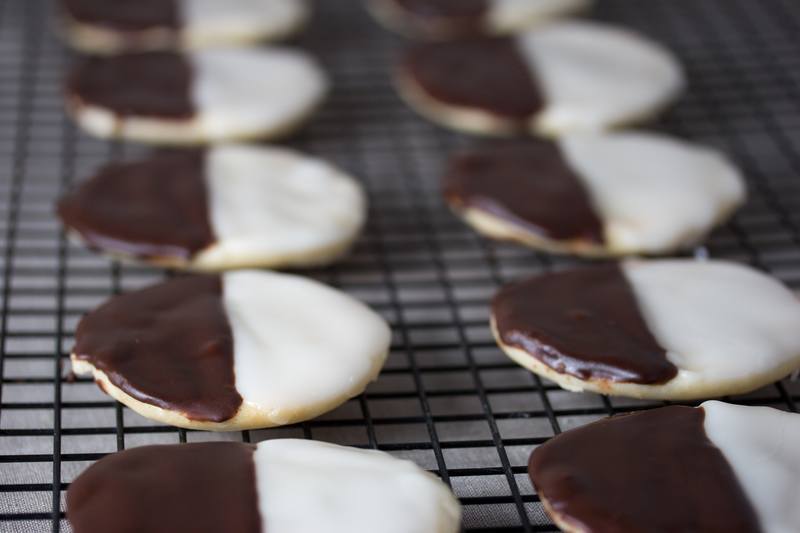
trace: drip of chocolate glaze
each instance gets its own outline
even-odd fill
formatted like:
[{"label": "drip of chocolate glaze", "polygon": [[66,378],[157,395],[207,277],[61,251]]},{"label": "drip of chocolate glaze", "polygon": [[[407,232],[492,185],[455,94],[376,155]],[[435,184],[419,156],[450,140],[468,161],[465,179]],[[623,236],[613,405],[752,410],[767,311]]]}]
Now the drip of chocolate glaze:
[{"label": "drip of chocolate glaze", "polygon": [[258,503],[254,457],[255,445],[230,442],[209,442],[188,444],[144,446],[116,453],[97,461],[71,483],[67,493],[67,516],[75,533],[173,533],[177,532],[208,533],[230,532],[245,533],[260,533],[262,529]]},{"label": "drip of chocolate glaze", "polygon": [[584,380],[594,379],[645,384],[665,383],[677,375],[677,368],[666,358],[666,352],[657,342],[644,320],[632,289],[619,265],[609,264],[600,266],[579,268],[563,272],[543,274],[503,288],[495,297],[492,304],[492,313],[497,333],[503,344],[523,350],[557,372],[574,376]]},{"label": "drip of chocolate glaze", "polygon": [[62,0],[63,9],[70,18],[76,22],[109,28],[113,30],[125,32],[148,30],[156,28],[178,28],[180,23],[177,0]]},{"label": "drip of chocolate glaze", "polygon": [[401,67],[401,75],[407,76],[430,98],[442,105],[476,109],[516,122],[520,129],[526,128],[527,123],[544,105],[543,97],[529,68],[512,38],[481,38],[449,42],[420,44],[409,49],[405,55]]},{"label": "drip of chocolate glaze", "polygon": [[603,244],[603,229],[601,220],[591,205],[591,199],[580,178],[569,165],[554,142],[529,142],[524,143],[506,143],[465,153],[452,159],[444,179],[444,195],[449,204],[457,209],[472,208],[483,211],[545,238],[559,240],[580,241]]},{"label": "drip of chocolate glaze", "polygon": [[164,409],[181,413],[189,419],[199,421],[222,422],[235,416],[243,401],[235,386],[232,331],[222,302],[222,279],[218,276],[198,276],[175,278],[148,288],[114,297],[84,317],[77,327],[73,354],[77,359],[86,361],[105,373],[112,384],[135,399]]},{"label": "drip of chocolate glaze", "polygon": [[177,258],[186,260],[215,242],[208,214],[207,194],[204,177],[205,151],[176,151],[161,153],[143,161],[111,164],[101,168],[97,174],[60,200],[57,210],[64,225],[77,232],[88,246],[113,253],[143,258]]},{"label": "drip of chocolate glaze", "polygon": [[194,70],[186,56],[171,52],[148,52],[121,55],[110,57],[92,57],[79,62],[69,74],[66,87],[69,104],[74,106],[89,105],[102,108],[122,117],[135,116],[171,119],[190,119],[197,113],[190,93]]},{"label": "drip of chocolate glaze", "polygon": [[704,429],[704,410],[699,408],[672,406],[640,413],[613,417],[561,434],[535,449],[529,461],[529,474],[541,498],[546,501],[552,513],[580,531],[609,533],[662,532],[753,533],[761,530],[756,514],[724,455],[708,438]]}]

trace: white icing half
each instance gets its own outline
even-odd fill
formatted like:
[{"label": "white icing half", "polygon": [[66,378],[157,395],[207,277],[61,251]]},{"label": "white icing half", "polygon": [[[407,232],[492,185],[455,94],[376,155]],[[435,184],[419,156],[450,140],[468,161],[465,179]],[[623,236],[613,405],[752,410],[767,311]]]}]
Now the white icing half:
[{"label": "white icing half", "polygon": [[575,135],[564,138],[559,142],[563,155],[587,187],[595,209],[603,222],[606,245],[614,253],[660,253],[697,242],[745,200],[745,185],[740,173],[726,158],[716,151],[660,135],[639,133],[616,133],[603,135]]},{"label": "white icing half", "polygon": [[667,351],[667,357],[678,369],[678,374],[666,384],[676,393],[692,390],[706,390],[708,397],[735,384],[763,380],[764,376],[783,377],[800,364],[800,299],[780,282],[749,267],[722,261],[674,260],[623,262],[622,268],[633,289],[644,319],[659,345]]},{"label": "white icing half", "polygon": [[196,257],[197,266],[220,267],[242,264],[284,265],[323,262],[340,253],[355,239],[366,218],[366,200],[361,188],[356,181],[326,162],[287,149],[265,146],[221,145],[208,150],[205,175],[209,205],[209,217],[217,242]]},{"label": "white icing half", "polygon": [[591,0],[491,0],[489,5],[488,18],[489,27],[497,33],[508,33],[539,22],[544,21],[562,14],[570,13],[587,7],[591,4]]},{"label": "white icing half", "polygon": [[701,405],[705,412],[705,431],[708,437],[720,450],[728,461],[758,516],[764,533],[792,533],[800,531],[800,506],[797,501],[800,490],[800,415],[766,407],[752,407],[733,405],[710,400]]},{"label": "white icing half", "polygon": [[274,132],[290,128],[307,117],[322,100],[327,90],[327,81],[324,74],[308,54],[298,50],[275,46],[249,49],[221,49],[207,50],[191,54],[190,58],[195,70],[192,88],[192,98],[198,110],[197,126],[207,139],[231,139],[256,136],[265,132]]},{"label": "white icing half", "polygon": [[308,14],[308,6],[306,0],[179,0],[179,8],[183,22],[182,36],[186,44],[191,47],[263,39],[275,39],[285,36],[302,24]]},{"label": "white icing half", "polygon": [[304,277],[263,271],[242,270],[223,274],[223,301],[233,334],[235,385],[244,402],[263,413],[275,424],[313,417],[334,407],[363,391],[366,383],[376,377],[386,358],[390,341],[390,330],[382,318],[360,302],[341,292]]},{"label": "white icing half", "polygon": [[656,112],[676,97],[685,85],[682,69],[672,54],[659,45],[625,29],[595,23],[570,21],[554,23],[518,36],[518,45],[540,84],[547,103],[545,108],[536,118],[536,128],[543,133],[554,134],[569,131],[595,131],[647,117]]},{"label": "white icing half", "polygon": [[263,533],[455,533],[459,529],[460,513],[459,505],[444,484],[411,462],[397,459],[383,452],[351,448],[320,442],[292,439],[277,439],[259,443],[255,455],[255,466]]}]

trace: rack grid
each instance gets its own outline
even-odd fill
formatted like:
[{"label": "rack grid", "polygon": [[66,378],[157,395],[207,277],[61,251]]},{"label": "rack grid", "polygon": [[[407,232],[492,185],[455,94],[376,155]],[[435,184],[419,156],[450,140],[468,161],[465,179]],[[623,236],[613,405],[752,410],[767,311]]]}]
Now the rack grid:
[{"label": "rack grid", "polygon": [[[78,318],[113,293],[143,286],[164,277],[164,271],[110,261],[67,241],[53,213],[54,199],[105,161],[133,158],[145,150],[135,145],[95,140],[79,132],[62,113],[60,79],[72,57],[52,35],[52,7],[47,0],[0,0],[0,435],[0,531],[70,531],[64,516],[64,490],[87,465],[108,453],[142,444],[224,439],[251,441],[290,436],[382,449],[417,462],[449,482],[464,505],[465,531],[554,531],[527,478],[526,462],[532,448],[559,432],[614,413],[653,407],[660,403],[566,392],[509,362],[494,344],[488,327],[488,302],[497,287],[511,279],[568,265],[574,262],[482,239],[449,213],[439,197],[438,177],[448,153],[481,141],[437,128],[407,110],[392,91],[389,69],[404,41],[375,26],[356,0],[317,1],[315,18],[296,44],[315,54],[333,77],[333,95],[311,125],[287,144],[331,160],[362,179],[371,200],[369,225],[350,257],[338,265],[309,273],[366,301],[389,320],[395,334],[386,370],[366,393],[326,416],[290,427],[225,434],[181,430],[153,423],[110,400],[90,381],[69,374],[68,353]],[[793,0],[649,0],[600,0],[591,17],[633,27],[669,45],[684,61],[692,84],[687,96],[653,128],[720,147],[729,153],[747,174],[751,200],[744,209],[694,254],[748,262],[797,288],[800,284],[800,4]],[[729,401],[798,410],[800,383],[788,379]]]}]

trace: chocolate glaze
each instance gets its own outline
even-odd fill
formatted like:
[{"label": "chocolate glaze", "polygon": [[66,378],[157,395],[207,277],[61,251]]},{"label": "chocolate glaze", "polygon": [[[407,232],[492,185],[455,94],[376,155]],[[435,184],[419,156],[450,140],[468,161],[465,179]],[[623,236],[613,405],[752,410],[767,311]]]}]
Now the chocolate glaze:
[{"label": "chocolate glaze", "polygon": [[727,460],[708,438],[703,425],[705,413],[702,408],[672,406],[640,413],[613,417],[561,434],[535,449],[529,461],[529,473],[538,493],[547,501],[555,514],[581,531],[610,533],[653,532],[753,533],[761,530],[757,517]]},{"label": "chocolate glaze", "polygon": [[86,59],[76,65],[69,75],[66,88],[68,97],[72,105],[91,105],[105,108],[120,116],[139,116],[172,119],[191,119],[196,111],[191,95],[192,67],[185,56],[170,52],[148,52],[121,55],[110,57],[94,57]]},{"label": "chocolate glaze", "polygon": [[504,288],[495,296],[492,305],[492,314],[498,334],[503,344],[521,349],[556,371],[586,380],[593,379],[646,384],[666,383],[677,374],[677,368],[667,359],[665,350],[660,347],[645,323],[632,289],[620,267],[614,264],[609,264],[540,275]]},{"label": "chocolate glaze", "polygon": [[107,27],[114,30],[126,32],[145,30],[156,28],[177,28],[180,23],[177,2],[173,0],[62,0],[63,10],[75,21],[81,23]]},{"label": "chocolate glaze", "polygon": [[544,106],[544,100],[528,66],[518,49],[514,40],[510,38],[484,38],[441,43],[420,44],[408,49],[401,66],[402,75],[408,76],[430,97],[444,105],[474,108],[517,122],[520,129],[524,128],[528,120]]},{"label": "chocolate glaze", "polygon": [[451,160],[444,179],[444,195],[449,204],[457,209],[475,208],[549,239],[583,241],[599,244],[603,243],[603,229],[601,220],[592,207],[591,200],[578,175],[572,170],[555,143],[545,142],[531,142],[522,144],[505,143],[494,147],[475,150],[459,155]]},{"label": "chocolate glaze", "polygon": [[100,169],[98,173],[59,201],[57,211],[64,225],[77,232],[90,247],[115,253],[144,258],[179,258],[185,260],[216,241],[210,224],[204,173],[205,153],[200,151],[181,151],[177,152],[163,152],[143,161],[111,164]]},{"label": "chocolate glaze", "polygon": [[73,355],[78,359],[87,361],[106,374],[112,384],[136,399],[165,409],[182,413],[190,420],[220,422],[233,418],[243,401],[235,386],[232,331],[222,303],[222,282],[220,276],[189,276],[170,280],[145,289],[114,297],[84,317],[77,327]]},{"label": "chocolate glaze", "polygon": [[92,465],[71,483],[66,496],[67,516],[75,533],[170,533],[181,532],[204,533],[234,532],[239,533],[261,533],[261,518],[259,513],[253,445],[233,442],[210,442],[189,444],[144,446],[109,455]]},{"label": "chocolate glaze", "polygon": [[419,25],[421,29],[426,27],[433,30],[434,34],[439,33],[450,37],[481,34],[489,8],[489,0],[390,0],[413,22]]}]

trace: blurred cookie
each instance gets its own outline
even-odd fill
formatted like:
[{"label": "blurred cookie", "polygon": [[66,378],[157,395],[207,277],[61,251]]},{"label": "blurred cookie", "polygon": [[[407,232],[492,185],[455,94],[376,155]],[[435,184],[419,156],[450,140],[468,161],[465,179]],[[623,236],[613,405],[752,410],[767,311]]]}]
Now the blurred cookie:
[{"label": "blurred cookie", "polygon": [[172,533],[179,531],[198,533],[316,533],[323,531],[334,533],[452,533],[459,531],[460,505],[445,484],[410,461],[397,459],[386,453],[300,439],[272,439],[254,445],[236,442],[210,442],[139,447],[108,455],[91,466],[72,482],[67,493],[67,516],[75,533],[121,533],[125,532]]},{"label": "blurred cookie", "polygon": [[688,400],[749,392],[783,377],[800,366],[800,335],[796,334],[800,318],[800,299],[780,282],[749,267],[722,261],[671,260],[630,261],[544,274],[504,287],[492,302],[492,328],[497,342],[506,354],[523,367],[554,381],[564,389],[651,399]]},{"label": "blurred cookie", "polygon": [[412,108],[432,120],[448,127],[479,134],[502,135],[525,133],[548,136],[556,136],[572,132],[597,131],[645,120],[658,113],[678,96],[685,84],[683,71],[676,59],[667,49],[632,31],[612,26],[589,22],[566,21],[553,23],[512,37],[475,39],[414,45],[406,52],[398,68],[395,81],[400,94]]},{"label": "blurred cookie", "polygon": [[442,182],[446,202],[478,231],[493,238],[512,240],[536,249],[589,256],[667,253],[699,243],[717,224],[726,220],[745,199],[745,184],[738,170],[723,156],[714,150],[656,134],[634,133],[611,133],[602,135],[571,135],[554,142],[507,143],[476,149],[452,158]]},{"label": "blurred cookie", "polygon": [[514,33],[544,22],[588,8],[591,4],[591,0],[367,0],[367,6],[375,18],[385,26],[390,29],[413,38],[440,40],[487,34],[491,35]]},{"label": "blurred cookie", "polygon": [[306,0],[174,0],[61,0],[61,11],[64,37],[71,46],[83,52],[101,54],[172,49],[193,49],[252,44],[261,41],[281,39],[294,33],[304,25],[309,13],[309,8]]},{"label": "blurred cookie", "polygon": [[79,321],[71,357],[73,370],[78,374],[91,374],[105,392],[147,418],[181,427],[214,430],[232,430],[283,425],[310,419],[334,408],[360,393],[379,373],[389,349],[390,332],[385,322],[366,306],[343,293],[303,277],[268,272],[244,270],[217,276],[201,275],[175,278],[144,289],[113,297]]},{"label": "blurred cookie", "polygon": [[349,249],[363,225],[366,215],[366,201],[362,190],[355,180],[326,162],[285,149],[265,146],[219,145],[203,151],[177,151],[160,153],[142,161],[110,164],[59,201],[58,212],[63,224],[90,247],[118,257],[131,258],[161,266],[215,271],[248,266],[275,267],[321,265],[335,260]]},{"label": "blurred cookie", "polygon": [[588,533],[612,531],[620,533],[693,531],[736,533],[779,533],[800,530],[800,509],[795,503],[800,484],[796,473],[800,455],[800,415],[766,407],[749,407],[709,401],[697,408],[673,406],[609,418],[561,434],[535,449],[529,461],[529,473],[545,509],[557,525],[565,532]]},{"label": "blurred cookie", "polygon": [[69,113],[84,130],[99,137],[126,139],[149,143],[177,145],[284,136],[298,128],[320,104],[327,91],[327,79],[315,61],[302,51],[281,47],[265,47],[250,49],[219,49],[183,54],[168,52],[154,52],[90,58],[79,62],[70,73],[66,87],[66,106]]}]

